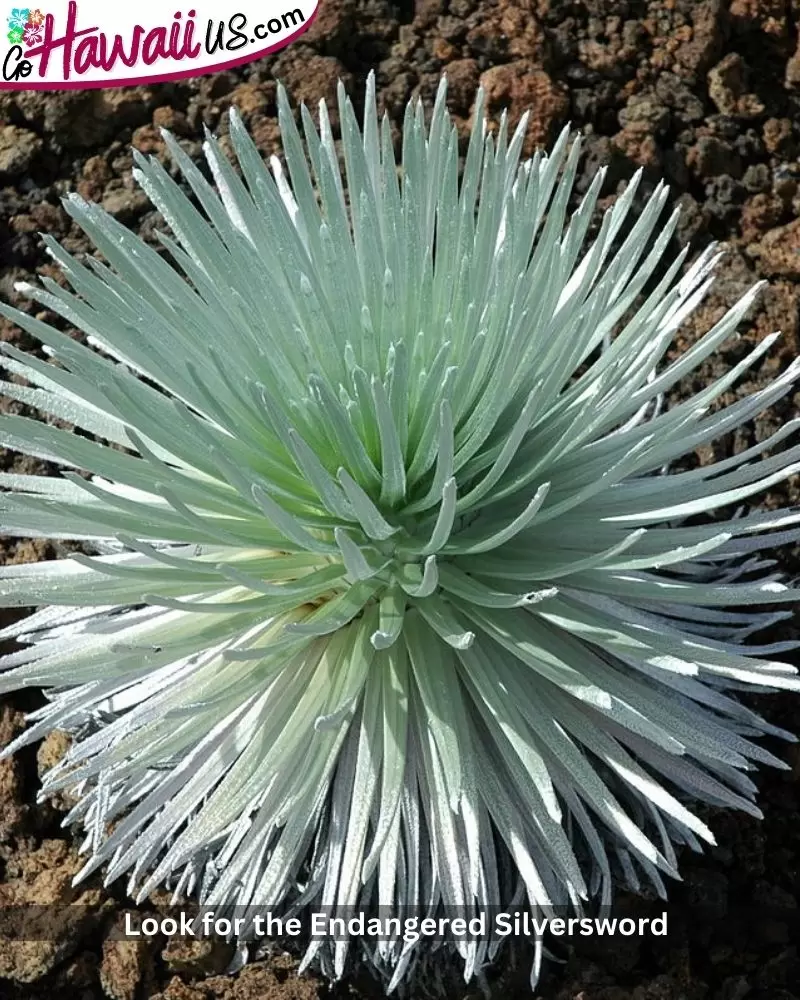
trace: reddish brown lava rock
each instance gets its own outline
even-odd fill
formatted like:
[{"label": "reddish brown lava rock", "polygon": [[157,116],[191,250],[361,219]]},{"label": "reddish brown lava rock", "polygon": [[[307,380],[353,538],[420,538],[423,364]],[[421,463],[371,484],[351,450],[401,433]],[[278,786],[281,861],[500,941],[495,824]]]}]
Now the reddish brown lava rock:
[{"label": "reddish brown lava rock", "polygon": [[770,118],[764,123],[763,130],[763,138],[766,149],[771,154],[777,154],[784,151],[785,148],[790,142],[792,134],[792,124],[790,120],[786,118],[779,119],[775,118]]},{"label": "reddish brown lava rock", "polygon": [[659,147],[654,137],[647,127],[635,125],[625,128],[615,135],[612,140],[614,147],[626,157],[630,162],[642,167],[658,167],[660,163]]},{"label": "reddish brown lava rock", "polygon": [[296,972],[297,963],[287,955],[276,955],[268,963],[256,963],[246,967],[236,979],[223,976],[208,978],[203,983],[188,987],[178,978],[173,978],[164,991],[153,996],[150,1000],[318,1000],[321,994],[327,995],[327,991],[322,988],[318,980],[305,976],[298,976]]},{"label": "reddish brown lava rock", "polygon": [[751,244],[747,249],[749,254],[758,261],[760,270],[766,277],[783,276],[800,279],[800,219],[796,219],[789,224],[770,230],[759,243]]},{"label": "reddish brown lava rock", "polygon": [[113,901],[105,898],[99,889],[78,889],[72,887],[72,879],[82,866],[82,860],[63,840],[44,840],[34,851],[11,854],[6,865],[6,879],[0,886],[0,977],[26,983],[35,981],[45,975],[76,950],[82,937],[88,929],[98,924],[103,909],[113,908]]},{"label": "reddish brown lava rock", "polygon": [[[0,843],[5,843],[13,833],[19,829],[28,811],[22,800],[22,769],[19,759],[12,758],[0,761]],[[24,714],[8,705],[0,705],[0,748],[7,746],[25,727]]]},{"label": "reddish brown lava rock", "polygon": [[331,120],[335,121],[337,104],[336,96],[339,80],[349,89],[352,82],[352,78],[340,61],[333,57],[317,55],[310,51],[299,61],[296,55],[297,49],[290,50],[295,58],[278,67],[276,74],[291,95],[292,104],[306,103],[315,112],[319,101],[324,98],[328,103]]},{"label": "reddish brown lava rock", "polygon": [[493,67],[482,74],[480,81],[486,92],[487,108],[491,115],[497,116],[503,108],[508,107],[511,121],[515,123],[526,110],[530,109],[531,115],[526,145],[528,150],[549,141],[557,128],[563,122],[568,110],[568,100],[564,89],[555,83],[547,73],[540,69],[531,69],[526,61],[519,61]]},{"label": "reddish brown lava rock", "polygon": [[676,69],[682,68],[693,74],[707,70],[720,55],[725,31],[726,14],[723,0],[707,0],[691,5],[691,37],[675,50]]},{"label": "reddish brown lava rock", "polygon": [[270,81],[265,83],[244,83],[235,88],[230,95],[230,103],[236,106],[245,121],[249,121],[254,116],[264,114],[274,107],[276,90],[274,82]]},{"label": "reddish brown lava rock", "polygon": [[230,964],[234,956],[235,949],[233,944],[215,936],[208,938],[190,938],[174,937],[169,939],[161,953],[162,960],[170,972],[195,977],[218,974],[222,974]]},{"label": "reddish brown lava rock", "polygon": [[155,108],[152,120],[154,126],[159,129],[164,128],[178,135],[184,135],[191,134],[186,117],[184,113],[167,105]]},{"label": "reddish brown lava rock", "polygon": [[100,982],[106,995],[111,1000],[135,1000],[141,984],[151,971],[152,959],[145,938],[127,939],[123,938],[125,911],[115,919],[113,930],[103,944],[103,955],[99,973]]},{"label": "reddish brown lava rock", "polygon": [[760,116],[764,111],[764,104],[756,94],[746,92],[749,81],[749,70],[746,63],[738,53],[730,52],[707,73],[709,95],[722,114],[734,115],[744,118],[752,118]]},{"label": "reddish brown lava rock", "polygon": [[779,222],[783,211],[783,203],[781,199],[772,193],[761,192],[749,199],[743,207],[740,225],[743,242],[749,243],[759,240],[764,233]]}]

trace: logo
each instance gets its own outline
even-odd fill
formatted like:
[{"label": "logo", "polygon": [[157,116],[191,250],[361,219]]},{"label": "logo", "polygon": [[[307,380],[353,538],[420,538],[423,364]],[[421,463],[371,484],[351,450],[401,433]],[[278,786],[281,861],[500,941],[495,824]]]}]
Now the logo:
[{"label": "logo", "polygon": [[12,8],[7,20],[8,30],[7,37],[9,42],[13,44],[23,43],[28,46],[32,46],[41,43],[43,35],[43,26],[45,19],[45,14],[39,9],[24,9]]},{"label": "logo", "polygon": [[7,15],[5,41],[0,37],[0,89],[58,89],[104,87],[174,80],[213,72],[250,62],[285,46],[309,28],[317,12],[319,0],[240,0],[231,14],[231,5],[205,0],[181,11],[167,0],[146,0],[134,5],[108,4],[106,0],[62,0],[56,5],[50,0],[48,9],[12,7]]}]

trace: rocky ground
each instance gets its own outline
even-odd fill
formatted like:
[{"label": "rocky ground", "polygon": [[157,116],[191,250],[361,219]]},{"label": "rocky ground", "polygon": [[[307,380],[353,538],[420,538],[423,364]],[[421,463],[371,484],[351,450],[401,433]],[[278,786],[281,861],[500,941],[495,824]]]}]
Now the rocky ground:
[{"label": "rocky ground", "polygon": [[[584,190],[600,163],[611,166],[604,195],[609,201],[639,165],[645,168],[643,198],[664,175],[684,213],[679,237],[697,247],[722,239],[730,249],[716,289],[683,338],[687,343],[759,276],[770,282],[744,336],[695,378],[696,384],[739,358],[748,346],[776,328],[784,332],[782,343],[736,393],[751,391],[797,355],[800,266],[800,56],[795,0],[654,0],[650,3],[581,0],[323,0],[320,15],[309,32],[283,53],[233,72],[149,88],[48,94],[0,92],[0,295],[16,303],[15,280],[51,273],[37,233],[52,233],[73,253],[89,249],[58,203],[63,194],[76,190],[146,236],[160,223],[130,180],[131,146],[163,157],[159,127],[168,126],[198,155],[203,124],[225,134],[229,107],[237,105],[265,155],[276,152],[275,78],[308,104],[333,94],[339,78],[361,99],[366,71],[375,67],[381,103],[396,117],[414,92],[431,99],[442,71],[448,72],[452,109],[467,126],[476,85],[484,85],[492,113],[508,105],[514,117],[532,108],[531,146],[548,141],[567,120],[582,130],[586,147],[579,187]],[[668,938],[583,940],[546,971],[537,993],[544,1000],[787,1000],[800,997],[800,961],[796,949],[800,892],[800,750],[780,747],[793,769],[760,775],[765,822],[719,812],[708,817],[721,845],[704,856],[683,856],[684,883],[671,887]],[[232,955],[225,945],[158,941],[145,945],[117,939],[126,904],[121,888],[109,894],[94,881],[77,891],[68,888],[78,864],[72,837],[58,828],[65,802],[36,806],[37,774],[63,750],[61,736],[0,765],[0,908],[22,903],[76,902],[75,917],[53,943],[4,941],[0,915],[0,999],[94,1000],[105,995],[113,1000],[290,1000],[329,994],[314,977],[297,978],[293,958],[279,954],[232,977],[223,974]],[[742,449],[800,408],[800,394],[716,450]],[[752,699],[772,721],[800,732],[800,701],[779,697]],[[526,996],[524,957],[507,956],[496,974],[498,993]],[[33,702],[17,698],[0,704],[0,746],[19,731]],[[52,556],[46,545],[5,540],[0,555],[9,562]],[[797,479],[769,493],[766,504],[798,503]],[[618,913],[651,914],[653,904],[623,896]],[[368,982],[335,989],[336,996],[379,995]],[[6,453],[2,468],[32,472],[32,462]],[[798,549],[781,554],[785,569],[798,574]],[[32,346],[19,332],[5,324],[1,337]]]}]

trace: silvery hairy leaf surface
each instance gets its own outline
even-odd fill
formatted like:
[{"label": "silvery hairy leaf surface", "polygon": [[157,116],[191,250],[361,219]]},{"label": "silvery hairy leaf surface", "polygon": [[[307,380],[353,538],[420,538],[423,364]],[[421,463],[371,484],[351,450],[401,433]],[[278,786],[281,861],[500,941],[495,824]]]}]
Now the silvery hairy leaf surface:
[{"label": "silvery hairy leaf surface", "polygon": [[[326,107],[298,117],[279,91],[284,156],[264,163],[235,112],[229,123],[237,170],[211,136],[204,148],[213,185],[168,134],[164,138],[184,180],[178,184],[156,159],[136,154],[135,177],[165,220],[158,252],[96,206],[70,195],[65,206],[103,255],[78,261],[45,236],[69,288],[47,278],[21,290],[86,335],[86,344],[6,305],[1,312],[42,343],[48,361],[5,344],[3,393],[83,433],[24,416],[0,416],[0,445],[59,465],[62,475],[1,475],[0,524],[8,535],[78,542],[81,550],[56,560],[0,569],[0,605],[38,609],[1,632],[21,645],[1,661],[0,691],[45,687],[49,700],[6,754],[57,729],[75,733],[69,752],[44,778],[43,795],[73,787],[80,794],[67,820],[84,828],[85,875],[125,878],[138,901],[163,884],[222,913],[324,909],[332,913],[473,913],[515,901],[545,916],[610,903],[615,884],[664,886],[677,871],[675,846],[713,843],[712,831],[692,810],[695,801],[758,813],[750,769],[778,762],[756,737],[784,735],[739,701],[740,690],[795,691],[800,683],[783,656],[793,643],[759,642],[754,634],[789,615],[797,594],[761,552],[799,537],[800,510],[741,507],[800,468],[796,420],[738,455],[687,470],[680,458],[742,426],[793,389],[799,363],[750,396],[723,405],[727,390],[772,348],[771,336],[691,398],[666,403],[677,384],[735,335],[759,291],[755,287],[682,355],[666,358],[675,334],[708,292],[719,255],[713,246],[688,267],[670,252],[677,220],[660,185],[635,213],[636,175],[589,238],[604,171],[572,211],[580,142],[563,132],[550,152],[523,159],[525,124],[488,131],[479,92],[468,147],[461,149],[442,85],[430,115],[416,102],[406,108],[399,161],[369,78],[363,123],[340,88],[341,145],[335,142]],[[391,989],[409,976],[424,948],[394,935],[375,942],[313,940],[304,960],[339,978],[352,958],[367,958]],[[452,941],[469,979],[495,957],[500,940]]]}]

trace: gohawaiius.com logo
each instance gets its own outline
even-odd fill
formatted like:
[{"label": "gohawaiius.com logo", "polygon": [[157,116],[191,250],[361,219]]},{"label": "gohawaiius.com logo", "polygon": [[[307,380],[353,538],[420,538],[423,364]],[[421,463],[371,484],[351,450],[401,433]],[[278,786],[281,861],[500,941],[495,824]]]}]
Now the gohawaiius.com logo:
[{"label": "gohawaiius.com logo", "polygon": [[48,0],[48,9],[12,7],[7,15],[5,37],[0,36],[0,89],[55,89],[104,87],[179,79],[248,63],[288,44],[311,26],[320,0],[236,0],[235,6],[216,0],[198,0],[187,10],[177,10],[173,0],[143,0],[134,4],[110,4],[105,0]]}]

